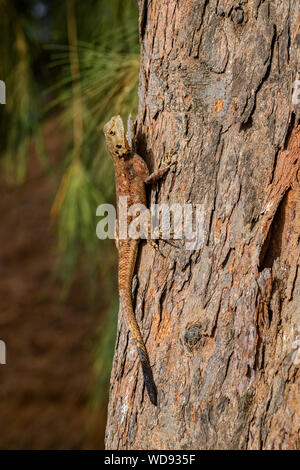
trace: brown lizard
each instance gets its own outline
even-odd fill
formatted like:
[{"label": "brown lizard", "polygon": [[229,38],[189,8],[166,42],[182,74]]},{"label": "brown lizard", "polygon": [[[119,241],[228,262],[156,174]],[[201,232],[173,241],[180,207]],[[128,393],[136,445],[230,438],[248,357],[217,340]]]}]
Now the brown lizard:
[{"label": "brown lizard", "polygon": [[[168,164],[164,167],[154,172],[150,176],[148,168],[144,160],[134,152],[129,144],[126,136],[122,119],[120,116],[115,116],[104,126],[103,131],[105,136],[107,149],[112,158],[114,166],[117,209],[119,205],[119,198],[122,196],[127,196],[127,205],[128,209],[132,204],[143,204],[146,208],[146,198],[145,185],[156,181],[163,176],[166,172],[175,162],[171,162],[172,153],[168,155]],[[119,255],[118,272],[118,285],[119,291],[121,312],[125,315],[128,327],[136,342],[137,349],[141,363],[146,387],[150,399],[153,405],[157,405],[157,391],[155,385],[147,351],[136,320],[132,303],[132,280],[135,268],[139,239],[117,239],[116,243]],[[148,239],[153,247],[158,248],[149,235]],[[128,216],[126,221],[127,227],[133,218]]]}]

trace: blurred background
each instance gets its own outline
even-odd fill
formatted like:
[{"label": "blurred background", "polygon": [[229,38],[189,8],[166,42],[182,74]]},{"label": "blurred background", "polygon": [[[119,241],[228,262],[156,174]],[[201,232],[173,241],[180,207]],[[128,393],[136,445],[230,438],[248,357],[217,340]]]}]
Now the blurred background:
[{"label": "blurred background", "polygon": [[0,339],[6,343],[6,365],[0,365],[0,449],[103,449],[110,373],[116,332],[118,301],[116,270],[117,253],[112,240],[101,241],[96,238],[96,208],[100,203],[114,202],[113,167],[105,149],[101,128],[113,114],[121,114],[125,119],[129,113],[136,114],[139,67],[138,10],[136,0],[42,0],[0,0],[0,79],[6,83],[6,105],[0,104],[0,137],[1,141],[0,204],[1,223],[0,236]]}]

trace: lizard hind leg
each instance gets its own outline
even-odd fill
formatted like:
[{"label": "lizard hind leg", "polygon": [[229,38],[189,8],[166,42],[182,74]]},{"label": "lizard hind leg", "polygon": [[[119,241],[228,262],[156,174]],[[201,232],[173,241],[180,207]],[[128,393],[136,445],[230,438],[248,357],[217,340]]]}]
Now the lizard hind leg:
[{"label": "lizard hind leg", "polygon": [[156,238],[159,238],[159,236],[157,236],[157,232],[156,227],[153,232],[152,234],[152,215],[150,210],[148,209],[147,208],[148,215],[147,226],[145,229],[146,239],[149,244],[163,257],[165,257],[163,253],[160,251],[159,246],[156,240]]},{"label": "lizard hind leg", "polygon": [[176,245],[170,241],[170,236],[173,240],[174,235],[174,231],[170,230],[168,234],[166,235],[163,230],[159,229],[159,227],[155,227],[153,231],[152,232],[151,223],[151,212],[148,208],[148,218],[147,237],[147,241],[156,251],[160,253],[161,256],[165,258],[165,256],[161,251],[157,242],[157,239],[161,240],[170,245],[174,247],[176,247]]},{"label": "lizard hind leg", "polygon": [[158,244],[155,240],[150,238],[150,239],[147,240],[147,241],[161,256],[165,258],[165,256],[161,251]]}]

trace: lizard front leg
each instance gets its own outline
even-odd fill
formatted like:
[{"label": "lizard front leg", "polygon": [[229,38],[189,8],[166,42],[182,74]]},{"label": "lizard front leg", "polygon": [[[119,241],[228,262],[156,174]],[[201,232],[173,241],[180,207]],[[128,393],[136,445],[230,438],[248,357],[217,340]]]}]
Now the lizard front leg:
[{"label": "lizard front leg", "polygon": [[[173,160],[173,156],[176,155],[176,152],[172,151],[165,155],[164,160],[165,165],[161,168],[155,171],[144,179],[145,184],[152,184],[156,182],[163,177],[168,170],[174,165],[176,164],[176,160]],[[163,239],[167,242],[169,240],[164,239],[162,231],[155,227],[152,235],[151,222],[152,219],[150,210],[148,210],[148,232],[147,240],[150,245],[164,257],[165,257],[160,250],[157,241],[156,243],[156,238]],[[171,232],[170,235],[173,236],[174,232]]]},{"label": "lizard front leg", "polygon": [[151,184],[158,181],[158,180],[162,178],[165,174],[172,166],[176,164],[176,160],[173,160],[172,157],[177,154],[173,150],[165,155],[164,160],[165,166],[155,171],[144,180],[145,184]]}]

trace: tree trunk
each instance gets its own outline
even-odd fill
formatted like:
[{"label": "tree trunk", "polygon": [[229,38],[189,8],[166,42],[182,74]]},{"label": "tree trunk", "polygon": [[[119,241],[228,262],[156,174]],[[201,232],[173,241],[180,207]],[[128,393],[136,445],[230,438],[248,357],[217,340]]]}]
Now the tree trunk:
[{"label": "tree trunk", "polygon": [[300,449],[300,189],[300,141],[299,108],[292,100],[293,84],[299,71],[300,15],[298,0],[184,0],[140,1],[140,31],[141,47],[140,98],[137,131],[138,152],[144,157],[152,170],[158,167],[165,153],[175,149],[178,153],[177,167],[149,192],[149,202],[204,204],[204,246],[199,250],[187,250],[183,241],[174,241],[175,247],[159,242],[165,258],[145,244],[141,245],[137,271],[136,314],[149,354],[158,391],[158,407],[151,405],[143,385],[142,373],[133,341],[129,334],[124,318],[120,318],[112,373],[106,443],[107,449]]}]

